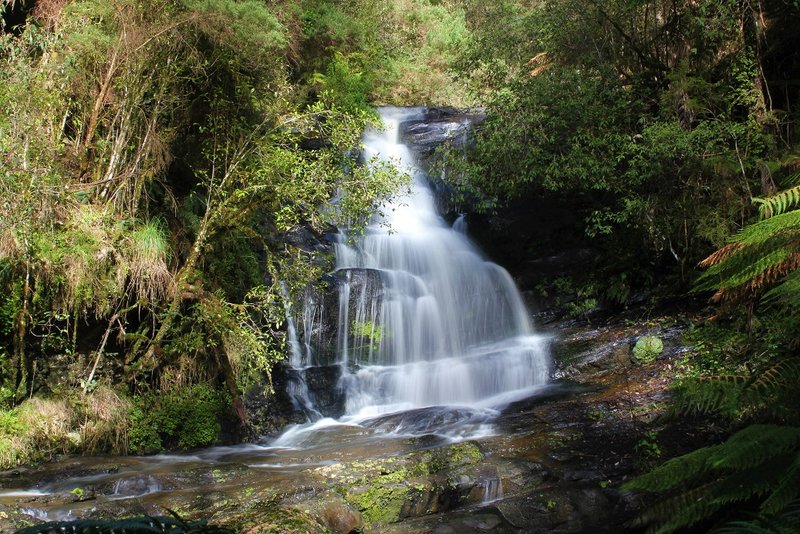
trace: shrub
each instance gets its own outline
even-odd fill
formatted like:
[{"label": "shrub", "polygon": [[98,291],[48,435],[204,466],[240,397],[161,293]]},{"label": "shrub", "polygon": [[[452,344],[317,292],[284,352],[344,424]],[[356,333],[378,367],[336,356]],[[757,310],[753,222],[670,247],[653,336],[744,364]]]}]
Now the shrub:
[{"label": "shrub", "polygon": [[130,411],[131,427],[128,436],[129,451],[135,453],[146,453],[170,448],[188,449],[211,445],[216,441],[221,430],[219,419],[230,412],[230,400],[227,395],[214,389],[209,384],[195,384],[195,385],[159,395],[147,394],[137,398],[133,407]]},{"label": "shrub", "polygon": [[646,363],[654,361],[658,355],[662,354],[663,348],[663,342],[658,336],[643,336],[638,339],[633,349],[634,356],[639,362]]}]

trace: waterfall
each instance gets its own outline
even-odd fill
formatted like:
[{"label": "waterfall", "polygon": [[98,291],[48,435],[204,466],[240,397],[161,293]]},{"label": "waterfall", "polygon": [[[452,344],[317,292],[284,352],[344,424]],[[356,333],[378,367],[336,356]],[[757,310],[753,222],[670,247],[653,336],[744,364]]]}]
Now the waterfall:
[{"label": "waterfall", "polygon": [[[425,174],[416,168],[413,155],[399,139],[399,126],[420,110],[385,108],[380,110],[385,129],[366,132],[363,138],[364,156],[394,161],[412,176],[410,191],[385,204],[363,233],[351,235],[346,228],[340,229],[335,245],[336,260],[335,271],[340,281],[336,360],[343,370],[339,386],[346,394],[346,416],[355,419],[434,406],[491,407],[525,395],[548,379],[548,362],[545,338],[534,334],[522,298],[506,270],[487,260],[467,236],[463,216],[451,228],[437,212],[434,199]],[[293,338],[293,362],[314,360],[309,348]],[[304,311],[305,318],[317,313]]]}]

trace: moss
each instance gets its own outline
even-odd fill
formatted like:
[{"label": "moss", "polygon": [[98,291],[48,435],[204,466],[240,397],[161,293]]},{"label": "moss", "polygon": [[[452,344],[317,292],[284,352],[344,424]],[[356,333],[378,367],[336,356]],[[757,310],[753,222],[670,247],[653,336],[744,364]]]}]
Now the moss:
[{"label": "moss", "polygon": [[471,442],[462,442],[450,446],[448,450],[448,463],[454,466],[467,465],[473,464],[482,461],[484,457],[478,446]]},{"label": "moss", "polygon": [[363,521],[368,524],[396,522],[400,520],[400,514],[404,505],[409,499],[413,490],[410,486],[386,481],[384,476],[378,478],[364,491],[345,494],[346,501],[362,513]]},{"label": "moss", "polygon": [[129,444],[130,452],[137,453],[155,452],[164,449],[190,449],[213,444],[217,439],[221,430],[220,420],[230,416],[230,400],[226,392],[216,390],[208,384],[196,384],[189,387],[163,394],[150,393],[135,399],[135,404],[130,413],[131,427],[129,431]]},{"label": "moss", "polygon": [[[346,502],[361,513],[366,525],[394,523],[401,520],[405,509],[412,510],[421,498],[442,484],[448,484],[442,477],[449,477],[456,468],[481,462],[484,457],[477,445],[471,442],[463,442],[437,450],[412,453],[401,457],[369,460],[335,464],[317,468],[315,472],[329,480],[334,486],[333,490],[344,498]],[[433,475],[435,480],[429,479]]]},{"label": "moss", "polygon": [[253,523],[253,526],[243,528],[241,531],[250,534],[279,532],[283,534],[306,534],[310,532],[319,533],[328,533],[330,531],[319,523],[308,513],[297,508],[279,508],[275,507],[270,509],[266,514],[259,514]]}]

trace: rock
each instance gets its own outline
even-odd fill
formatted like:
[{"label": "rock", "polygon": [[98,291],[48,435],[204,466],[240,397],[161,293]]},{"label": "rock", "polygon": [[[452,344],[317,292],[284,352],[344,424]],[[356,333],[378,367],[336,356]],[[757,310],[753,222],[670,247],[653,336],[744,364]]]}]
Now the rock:
[{"label": "rock", "polygon": [[295,408],[287,392],[288,377],[290,370],[285,362],[278,362],[273,368],[271,375],[272,390],[268,389],[271,380],[264,375],[260,382],[249,387],[242,397],[249,426],[249,439],[254,441],[276,433],[288,424],[295,423],[301,423],[305,421],[304,415]]},{"label": "rock", "polygon": [[331,497],[318,504],[316,508],[315,513],[329,530],[337,534],[349,534],[352,532],[360,532],[363,527],[363,520],[361,514],[353,509],[342,498]]},{"label": "rock", "polygon": [[443,512],[459,506],[475,487],[474,477],[469,476],[469,470],[474,469],[484,458],[478,446],[471,442],[464,442],[432,450],[412,453],[399,457],[335,464],[314,469],[314,473],[327,480],[327,485],[332,486],[334,491],[342,495],[347,503],[360,512],[365,525],[383,525],[429,514]]},{"label": "rock", "polygon": [[437,147],[448,141],[456,146],[464,146],[468,141],[468,131],[484,120],[485,116],[482,112],[465,112],[449,108],[430,108],[419,117],[401,123],[399,127],[400,140],[405,143],[418,159],[424,160],[431,155]]},{"label": "rock", "polygon": [[311,399],[315,406],[323,416],[336,418],[340,417],[344,414],[346,398],[342,389],[338,387],[342,372],[341,366],[337,365],[312,367],[304,370],[306,383]]}]

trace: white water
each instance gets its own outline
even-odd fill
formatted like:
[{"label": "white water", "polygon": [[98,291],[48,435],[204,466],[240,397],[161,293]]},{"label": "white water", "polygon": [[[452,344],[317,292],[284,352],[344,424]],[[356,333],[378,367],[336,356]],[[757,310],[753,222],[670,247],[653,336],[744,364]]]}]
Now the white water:
[{"label": "white water", "polygon": [[[413,177],[410,192],[383,206],[362,236],[349,236],[346,228],[339,234],[336,246],[336,271],[344,280],[340,287],[337,358],[344,371],[340,386],[346,392],[346,414],[341,423],[359,423],[383,414],[434,406],[450,406],[492,408],[525,396],[546,382],[549,373],[545,338],[533,334],[526,309],[510,276],[503,268],[487,260],[467,237],[463,216],[451,228],[436,211],[433,195],[423,174],[415,168],[412,153],[398,140],[399,126],[420,111],[388,108],[380,110],[386,130],[367,132],[362,140],[366,159],[374,157],[395,162]],[[299,369],[318,364],[309,343],[299,341],[294,331],[312,332],[322,310],[314,301],[308,301],[296,321],[291,321],[291,364]],[[321,419],[317,425],[291,428],[276,444],[289,445],[307,430],[331,425],[330,419]],[[295,386],[295,401],[310,413],[308,392]],[[472,430],[485,434],[484,423]],[[408,420],[397,425],[398,433]]]}]

